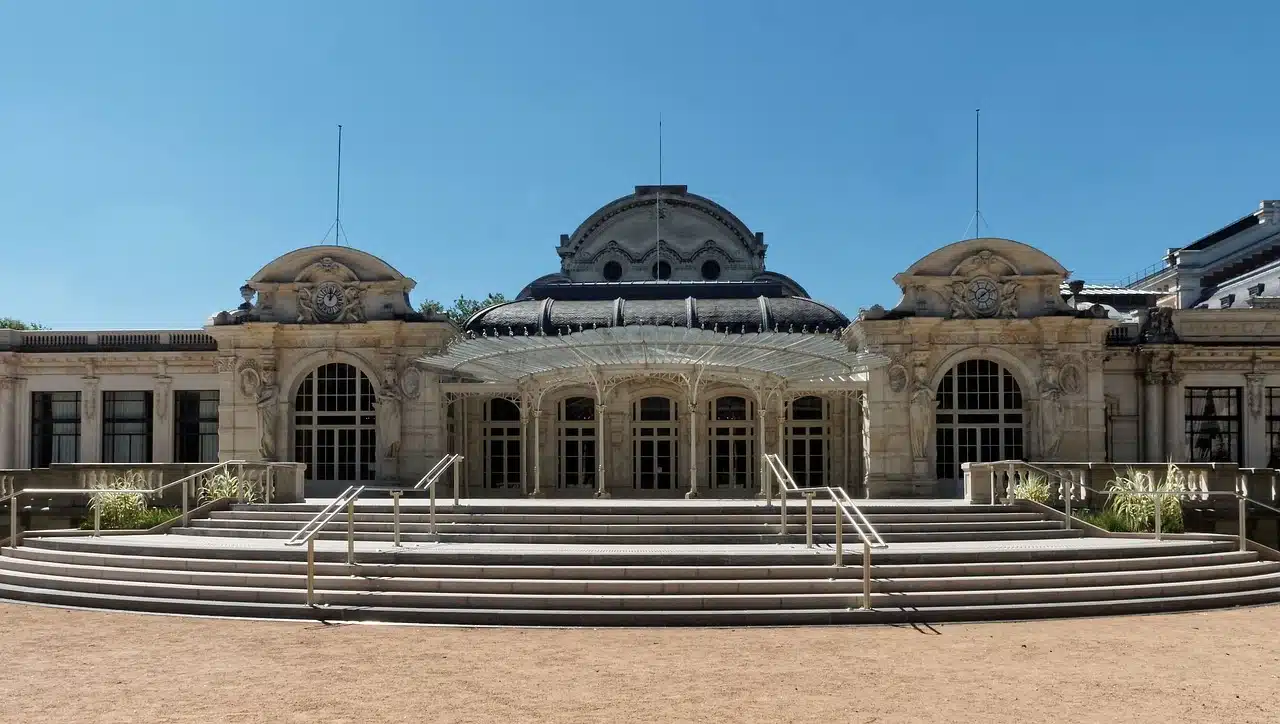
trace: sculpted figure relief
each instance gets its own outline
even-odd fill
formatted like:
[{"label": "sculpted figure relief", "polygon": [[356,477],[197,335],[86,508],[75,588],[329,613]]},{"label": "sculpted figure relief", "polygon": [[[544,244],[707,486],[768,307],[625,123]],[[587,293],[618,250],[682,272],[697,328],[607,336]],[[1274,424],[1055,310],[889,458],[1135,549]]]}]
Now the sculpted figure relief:
[{"label": "sculpted figure relief", "polygon": [[928,444],[935,415],[935,409],[932,391],[928,385],[921,380],[917,380],[913,389],[910,400],[910,426],[912,454],[915,459],[926,459],[928,455]]},{"label": "sculpted figure relief", "polygon": [[260,443],[259,452],[263,460],[275,460],[277,452],[275,436],[276,421],[278,412],[277,405],[277,390],[269,374],[264,374],[262,383],[257,390],[257,399],[256,403],[258,415]]},{"label": "sculpted figure relief", "polygon": [[383,381],[377,393],[376,413],[377,441],[383,458],[389,460],[398,458],[400,443],[401,424],[400,391],[397,377],[394,368],[389,367],[385,372]]},{"label": "sculpted figure relief", "polygon": [[1061,445],[1064,425],[1064,409],[1062,404],[1060,391],[1056,388],[1051,388],[1041,396],[1041,426],[1044,444],[1043,454],[1045,458],[1051,460],[1056,459]]}]

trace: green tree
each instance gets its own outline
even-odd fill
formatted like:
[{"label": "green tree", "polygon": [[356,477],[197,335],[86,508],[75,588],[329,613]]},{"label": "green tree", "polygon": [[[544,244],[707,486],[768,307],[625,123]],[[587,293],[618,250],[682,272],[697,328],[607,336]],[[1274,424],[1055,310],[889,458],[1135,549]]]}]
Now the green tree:
[{"label": "green tree", "polygon": [[502,293],[490,293],[482,301],[461,295],[448,307],[436,300],[426,300],[420,304],[419,311],[424,314],[444,314],[453,322],[460,327],[473,313],[490,306],[508,301]]},{"label": "green tree", "polygon": [[48,327],[37,323],[24,322],[15,318],[7,317],[0,317],[0,329],[27,330],[45,330],[49,329]]}]

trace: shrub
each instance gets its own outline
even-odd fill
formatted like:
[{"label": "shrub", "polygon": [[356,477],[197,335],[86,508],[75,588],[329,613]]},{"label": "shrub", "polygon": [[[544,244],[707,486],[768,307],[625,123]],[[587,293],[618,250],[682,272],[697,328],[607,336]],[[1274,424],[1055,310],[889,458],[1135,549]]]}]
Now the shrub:
[{"label": "shrub", "polygon": [[260,498],[258,486],[249,481],[245,481],[242,486],[241,480],[236,476],[224,470],[201,482],[198,493],[201,504],[227,498],[235,499],[243,496],[243,502],[257,502]]},{"label": "shrub", "polygon": [[[137,513],[125,518],[118,518],[112,521],[113,525],[109,525],[105,516],[100,527],[104,529],[141,530],[146,530],[181,516],[182,512],[180,508],[152,508],[148,507]],[[80,529],[91,530],[93,526],[93,519],[91,517],[81,522]]]},{"label": "shrub", "polygon": [[1047,505],[1053,497],[1051,488],[1045,476],[1038,473],[1031,473],[1016,483],[1013,492],[1013,497]]},{"label": "shrub", "polygon": [[1111,532],[1134,532],[1125,527],[1124,522],[1120,520],[1112,509],[1107,508],[1100,511],[1084,511],[1073,513],[1076,517],[1085,522]]},{"label": "shrub", "polygon": [[1170,462],[1162,479],[1157,481],[1153,473],[1135,470],[1131,468],[1111,481],[1106,488],[1111,497],[1107,508],[1124,530],[1134,532],[1153,532],[1155,525],[1156,496],[1142,493],[1154,491],[1170,493],[1159,497],[1162,532],[1181,533],[1185,530],[1181,500],[1188,488],[1185,474],[1175,465]]},{"label": "shrub", "polygon": [[93,528],[92,512],[99,514],[101,527],[105,529],[125,529],[132,528],[134,523],[142,518],[148,508],[144,494],[121,492],[132,489],[146,489],[146,480],[139,471],[129,471],[106,483],[97,486],[91,496],[89,505],[91,513],[88,527]]}]

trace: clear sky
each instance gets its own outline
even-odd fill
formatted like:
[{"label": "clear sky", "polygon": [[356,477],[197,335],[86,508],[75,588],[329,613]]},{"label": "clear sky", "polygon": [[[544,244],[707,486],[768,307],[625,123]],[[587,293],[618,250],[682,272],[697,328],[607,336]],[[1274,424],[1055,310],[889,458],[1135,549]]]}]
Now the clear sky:
[{"label": "clear sky", "polygon": [[333,220],[335,125],[344,124],[343,223],[352,245],[380,256],[419,283],[412,300],[517,292],[528,280],[558,269],[557,240],[603,204],[657,178],[656,120],[665,118],[665,179],[725,204],[770,243],[766,264],[853,316],[858,308],[899,299],[891,278],[928,251],[963,237],[973,210],[973,110],[982,107],[982,231],[1040,246],[1085,281],[1115,280],[1159,260],[1166,247],[1181,245],[1253,211],[1262,198],[1280,198],[1280,94],[1275,92],[1280,2],[983,2],[495,0],[380,2],[93,2],[0,0],[0,313],[63,328],[190,328],[239,303],[238,287],[268,261],[291,249],[319,242]]}]

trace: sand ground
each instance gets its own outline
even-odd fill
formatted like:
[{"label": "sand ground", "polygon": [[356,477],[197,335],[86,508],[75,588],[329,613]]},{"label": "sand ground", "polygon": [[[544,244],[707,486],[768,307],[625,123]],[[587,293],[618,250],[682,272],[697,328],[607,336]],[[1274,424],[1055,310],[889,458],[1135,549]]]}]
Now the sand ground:
[{"label": "sand ground", "polygon": [[936,722],[999,724],[1033,722],[1280,722],[1280,606],[1178,615],[927,627],[572,630],[367,626],[180,618],[0,604],[0,721],[28,724],[83,722]]}]

